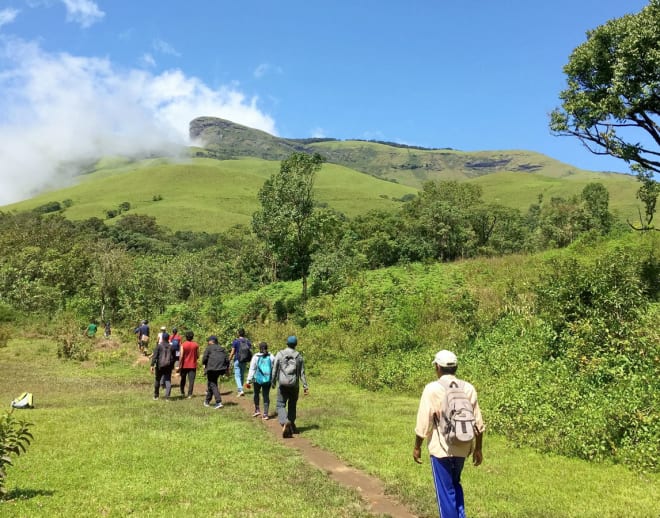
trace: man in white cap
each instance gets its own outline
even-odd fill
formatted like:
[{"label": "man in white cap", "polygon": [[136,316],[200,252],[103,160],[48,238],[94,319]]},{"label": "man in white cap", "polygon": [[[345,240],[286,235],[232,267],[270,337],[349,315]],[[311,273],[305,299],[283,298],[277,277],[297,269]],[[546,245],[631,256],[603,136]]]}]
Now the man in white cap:
[{"label": "man in white cap", "polygon": [[[483,459],[482,448],[483,433],[485,428],[479,407],[475,388],[469,383],[455,377],[458,365],[456,354],[443,349],[435,355],[433,362],[438,379],[426,385],[420,400],[415,430],[416,435],[413,456],[415,462],[421,465],[421,449],[424,439],[428,439],[428,444],[439,512],[442,518],[465,518],[464,496],[460,478],[466,457],[472,454],[474,466],[480,465]],[[473,429],[468,432],[475,438],[467,441],[454,437],[448,432],[450,417],[446,412],[451,391],[453,400],[463,398],[462,404],[470,415]]]}]

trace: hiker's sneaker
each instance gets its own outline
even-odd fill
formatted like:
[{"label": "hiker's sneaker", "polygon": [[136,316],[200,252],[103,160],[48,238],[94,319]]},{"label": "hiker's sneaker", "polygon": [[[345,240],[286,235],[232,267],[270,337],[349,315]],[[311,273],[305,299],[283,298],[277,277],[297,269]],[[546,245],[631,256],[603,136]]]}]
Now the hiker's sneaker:
[{"label": "hiker's sneaker", "polygon": [[159,397],[158,396],[154,396],[153,399],[154,401],[159,399]]},{"label": "hiker's sneaker", "polygon": [[203,407],[210,407],[210,403],[205,401],[204,401],[203,405],[205,406]]},{"label": "hiker's sneaker", "polygon": [[291,423],[290,425],[292,433],[295,434],[299,434],[299,431],[294,423]]},{"label": "hiker's sneaker", "polygon": [[292,433],[291,424],[289,423],[285,423],[287,424],[283,425],[282,432],[282,437],[285,438],[292,438],[293,434]]},{"label": "hiker's sneaker", "polygon": [[216,403],[213,408],[216,409],[224,408],[223,407],[224,405],[220,402],[218,403]]},{"label": "hiker's sneaker", "polygon": [[237,395],[238,397],[242,397],[246,394],[242,391],[239,391]]},{"label": "hiker's sneaker", "polygon": [[259,417],[261,414],[258,410],[254,412],[252,416],[255,417]]},{"label": "hiker's sneaker", "polygon": [[189,395],[185,398],[187,399],[191,399],[194,397],[191,395]]},{"label": "hiker's sneaker", "polygon": [[265,420],[269,420],[269,416],[266,414],[265,413],[262,417],[262,420],[267,421]]}]

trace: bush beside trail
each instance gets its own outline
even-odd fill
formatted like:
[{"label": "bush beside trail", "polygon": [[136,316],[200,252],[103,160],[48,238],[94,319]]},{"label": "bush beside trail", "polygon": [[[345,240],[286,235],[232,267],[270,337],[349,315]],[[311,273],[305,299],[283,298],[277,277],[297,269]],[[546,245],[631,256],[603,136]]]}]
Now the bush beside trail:
[{"label": "bush beside trail", "polygon": [[[254,320],[258,333],[274,337],[293,330],[299,333],[309,365],[346,364],[348,380],[370,390],[393,390],[416,394],[432,377],[430,358],[439,348],[455,349],[461,360],[460,375],[477,385],[490,428],[516,441],[545,451],[592,460],[608,459],[655,471],[660,470],[660,336],[656,325],[660,314],[657,289],[657,272],[660,244],[652,240],[589,243],[586,255],[585,244],[539,256],[526,256],[470,261],[448,265],[411,265],[367,273],[337,294],[313,298],[304,309],[304,317],[292,317],[289,322],[274,324],[272,319]],[[308,323],[304,328],[293,323],[297,319]]]}]

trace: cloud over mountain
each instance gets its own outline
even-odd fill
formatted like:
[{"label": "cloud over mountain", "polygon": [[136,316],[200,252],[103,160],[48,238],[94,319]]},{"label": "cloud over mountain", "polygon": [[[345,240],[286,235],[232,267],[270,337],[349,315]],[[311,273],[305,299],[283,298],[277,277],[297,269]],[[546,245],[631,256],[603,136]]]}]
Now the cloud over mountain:
[{"label": "cloud over mountain", "polygon": [[97,158],[107,155],[145,156],[151,154],[174,155],[187,143],[188,122],[197,116],[208,115],[222,117],[276,134],[274,120],[259,110],[256,97],[249,98],[234,86],[210,87],[201,80],[176,69],[156,73],[142,69],[124,69],[116,66],[108,59],[76,56],[65,53],[46,53],[35,43],[9,39],[0,48],[0,154],[0,205],[25,198],[43,189],[65,184],[80,170],[81,165],[93,163]]}]

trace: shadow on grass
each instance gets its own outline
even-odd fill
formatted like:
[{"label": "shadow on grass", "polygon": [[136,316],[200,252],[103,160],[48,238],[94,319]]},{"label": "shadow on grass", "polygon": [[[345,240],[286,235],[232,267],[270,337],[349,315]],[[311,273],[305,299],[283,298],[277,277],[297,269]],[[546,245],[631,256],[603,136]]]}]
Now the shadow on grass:
[{"label": "shadow on grass", "polygon": [[7,493],[5,497],[5,501],[18,500],[27,500],[35,497],[42,496],[53,496],[55,492],[51,490],[33,489],[19,488],[15,488]]},{"label": "shadow on grass", "polygon": [[320,429],[320,426],[317,424],[312,424],[310,425],[297,427],[299,432],[299,433],[303,433],[307,431]]}]

